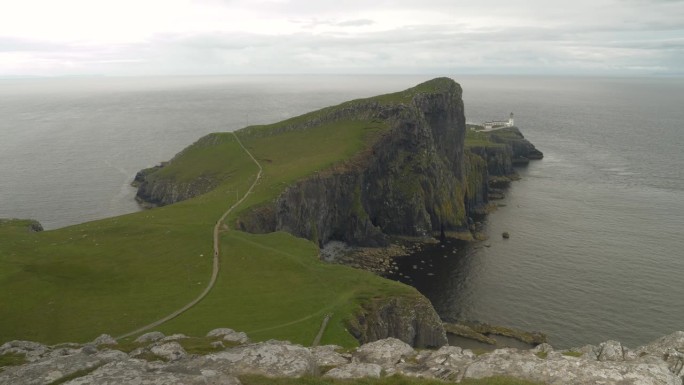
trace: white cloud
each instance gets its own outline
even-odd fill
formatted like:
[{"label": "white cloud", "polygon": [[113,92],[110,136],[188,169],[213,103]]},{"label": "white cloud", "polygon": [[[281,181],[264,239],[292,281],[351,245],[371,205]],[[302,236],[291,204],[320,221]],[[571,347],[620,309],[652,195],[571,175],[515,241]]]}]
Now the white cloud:
[{"label": "white cloud", "polygon": [[312,0],[23,0],[0,6],[0,75],[99,73],[120,75],[133,74],[303,73],[334,72],[396,73],[461,72],[506,73],[660,73],[677,72],[683,58],[684,1],[608,0],[576,0],[561,7],[549,1],[481,0],[477,2],[452,0],[344,1]]}]

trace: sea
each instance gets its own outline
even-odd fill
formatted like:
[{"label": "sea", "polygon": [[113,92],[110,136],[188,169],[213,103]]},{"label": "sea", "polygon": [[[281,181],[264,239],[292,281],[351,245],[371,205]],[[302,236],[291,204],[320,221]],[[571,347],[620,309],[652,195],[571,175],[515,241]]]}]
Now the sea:
[{"label": "sea", "polygon": [[[442,318],[451,321],[475,321],[545,332],[553,346],[565,348],[615,339],[633,348],[676,330],[684,330],[684,78],[632,78],[448,75],[462,85],[467,122],[505,119],[513,111],[517,127],[546,157],[517,170],[522,179],[514,182],[484,225],[489,239],[471,246],[452,242],[431,246],[402,262],[402,280],[415,286],[431,300]],[[95,77],[16,79],[0,79],[0,217],[37,218],[47,230],[140,210],[130,184],[137,171],[166,160],[205,134],[238,129],[248,125],[274,122],[347,100],[402,90],[435,76],[418,75],[394,76],[271,76],[146,77]],[[500,235],[509,232],[509,240]]]}]

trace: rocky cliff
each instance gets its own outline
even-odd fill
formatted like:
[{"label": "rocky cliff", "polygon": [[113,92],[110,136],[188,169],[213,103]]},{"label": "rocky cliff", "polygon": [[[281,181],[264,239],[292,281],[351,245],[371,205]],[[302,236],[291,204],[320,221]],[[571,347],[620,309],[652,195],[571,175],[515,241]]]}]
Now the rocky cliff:
[{"label": "rocky cliff", "polygon": [[[684,374],[684,332],[676,332],[633,350],[625,347],[616,341],[607,341],[599,345],[567,350],[554,350],[549,344],[542,344],[531,350],[501,349],[478,355],[469,350],[454,346],[444,346],[437,350],[417,350],[397,339],[389,338],[365,344],[350,352],[345,352],[336,345],[307,347],[274,340],[250,344],[245,334],[223,328],[211,331],[204,338],[192,338],[177,334],[167,337],[158,332],[146,333],[134,341],[119,345],[114,339],[105,335],[88,344],[63,344],[59,346],[48,346],[26,341],[11,341],[0,346],[0,357],[13,357],[13,361],[6,359],[3,365],[11,364],[0,370],[0,383],[18,385],[41,384],[92,385],[119,384],[175,385],[196,384],[223,384],[238,385],[250,381],[249,374],[277,378],[319,377],[338,379],[364,379],[362,383],[373,383],[371,379],[395,375],[458,382],[466,379],[480,379],[498,376],[497,384],[520,383],[510,378],[525,380],[540,384],[569,385],[681,385]],[[397,378],[388,381],[408,382]]]},{"label": "rocky cliff", "polygon": [[466,163],[467,167],[466,176],[468,191],[466,198],[466,205],[469,216],[474,216],[486,212],[485,206],[489,200],[503,197],[503,188],[507,187],[513,179],[518,178],[513,166],[523,166],[528,164],[530,160],[543,159],[543,153],[525,138],[517,127],[507,127],[491,131],[477,131],[469,130],[466,139]]},{"label": "rocky cliff", "polygon": [[[514,127],[487,132],[483,145],[466,145],[466,127],[461,87],[449,78],[437,78],[400,93],[353,101],[307,114],[275,126],[268,130],[249,127],[238,132],[243,138],[278,135],[289,131],[304,130],[338,121],[369,121],[389,127],[381,135],[370,141],[368,148],[347,161],[288,186],[275,201],[262,205],[243,215],[236,224],[241,230],[257,233],[285,231],[316,242],[321,246],[333,239],[360,246],[387,246],[389,236],[440,237],[446,234],[468,231],[468,218],[482,212],[492,192],[491,177],[514,175],[513,166],[544,156]],[[165,176],[166,163],[137,173],[134,183],[138,188],[138,200],[156,205],[169,204],[208,192],[220,182],[218,177],[203,174],[187,180]],[[210,136],[200,140],[191,149],[212,140]],[[169,164],[182,160],[185,153],[180,153]]]},{"label": "rocky cliff", "polygon": [[440,347],[447,344],[447,338],[441,321],[428,299],[422,296],[410,297],[377,298],[364,303],[361,310],[347,324],[349,332],[362,343],[366,343],[390,337],[396,338],[415,347]]},{"label": "rocky cliff", "polygon": [[464,147],[465,121],[461,87],[450,79],[439,78],[406,91],[411,97],[402,103],[388,106],[373,99],[356,105],[356,116],[382,121],[390,128],[374,142],[368,151],[361,153],[343,167],[338,167],[298,182],[287,188],[272,205],[241,218],[239,225],[244,230],[254,232],[286,231],[317,242],[322,245],[333,239],[364,246],[385,246],[389,235],[428,236],[442,235],[445,231],[464,230],[467,226],[467,215],[464,200]]},{"label": "rocky cliff", "polygon": [[174,168],[169,166],[191,164],[198,158],[214,156],[218,144],[226,138],[216,134],[210,134],[203,137],[179,153],[171,161],[163,162],[159,165],[139,171],[131,184],[137,188],[136,200],[146,207],[164,206],[192,198],[208,192],[216,188],[230,172],[226,169],[220,170],[208,168],[198,173],[194,173],[193,170],[186,170],[184,166]]}]

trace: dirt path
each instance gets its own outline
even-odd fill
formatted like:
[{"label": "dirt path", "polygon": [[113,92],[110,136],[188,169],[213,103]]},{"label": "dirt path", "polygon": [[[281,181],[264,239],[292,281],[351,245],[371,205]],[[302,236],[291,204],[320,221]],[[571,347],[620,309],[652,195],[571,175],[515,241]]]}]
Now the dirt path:
[{"label": "dirt path", "polygon": [[220,258],[219,235],[223,222],[227,216],[249,196],[259,181],[263,172],[263,168],[253,155],[249,152],[233,131],[232,133],[238,143],[254,162],[259,169],[255,180],[239,201],[235,203],[219,218],[214,227],[213,232],[213,266],[211,278],[207,286],[199,296],[189,303],[165,317],[152,323],[120,336],[116,337],[117,340],[132,336],[156,327],[178,316],[191,308],[204,299],[214,286],[217,279],[220,268],[219,262]]},{"label": "dirt path", "polygon": [[324,332],[332,315],[333,314],[326,314],[323,320],[318,333],[317,334],[314,339],[311,346],[314,347],[319,345]]}]

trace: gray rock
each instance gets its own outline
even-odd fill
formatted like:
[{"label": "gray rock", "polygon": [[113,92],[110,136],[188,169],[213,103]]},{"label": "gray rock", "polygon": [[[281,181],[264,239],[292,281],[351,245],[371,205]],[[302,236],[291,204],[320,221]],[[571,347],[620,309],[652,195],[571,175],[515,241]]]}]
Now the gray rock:
[{"label": "gray rock", "polygon": [[323,346],[318,346],[309,348],[318,367],[329,366],[336,366],[343,365],[349,363],[349,359],[346,358],[341,354],[336,351],[342,347],[334,345],[327,345]]},{"label": "gray rock", "polygon": [[317,368],[314,358],[309,350],[299,345],[294,345],[277,341],[268,341],[260,343],[236,347],[222,352],[210,354],[193,361],[190,365],[194,367],[224,370],[234,375],[257,374],[272,377],[296,377],[315,374]]},{"label": "gray rock", "polygon": [[374,363],[386,368],[398,363],[401,359],[415,355],[414,349],[406,343],[396,338],[387,338],[360,346],[353,354],[353,362]]},{"label": "gray rock", "polygon": [[25,385],[40,385],[52,383],[77,372],[91,370],[110,362],[127,359],[128,357],[125,353],[113,350],[109,350],[93,355],[88,355],[81,353],[72,355],[44,358],[25,365],[5,368],[0,374],[0,384]]},{"label": "gray rock", "polygon": [[210,342],[210,346],[212,346],[214,348],[225,348],[225,346],[222,341],[215,341],[211,343]]},{"label": "gray rock", "polygon": [[250,342],[250,341],[246,333],[242,332],[232,332],[234,333],[224,335],[222,340],[229,342],[233,342],[242,344]]},{"label": "gray rock", "polygon": [[644,346],[640,347],[635,350],[635,354],[640,362],[651,357],[655,357],[664,359],[670,371],[677,376],[684,377],[684,332],[678,331],[660,338]]},{"label": "gray rock", "polygon": [[582,353],[582,358],[593,360],[597,360],[600,352],[600,350],[597,346],[591,345],[586,345],[580,348],[571,349],[575,351]]},{"label": "gray rock", "polygon": [[623,348],[620,342],[611,340],[599,344],[599,348],[598,361],[624,361],[624,353]]},{"label": "gray rock", "polygon": [[681,379],[670,372],[664,362],[657,363],[600,361],[596,361],[559,355],[543,359],[539,358],[532,351],[520,351],[516,349],[498,349],[491,353],[477,357],[465,370],[463,378],[473,378],[478,379],[495,376],[508,376],[555,385],[587,385],[591,384],[618,385],[681,385]]},{"label": "gray rock", "polygon": [[117,341],[111,336],[107,334],[103,334],[99,336],[92,342],[95,346],[106,345],[117,345]]},{"label": "gray rock", "polygon": [[81,348],[81,352],[87,355],[92,355],[97,353],[98,351],[98,350],[94,345],[90,344],[86,344]]},{"label": "gray rock", "polygon": [[684,352],[684,331],[678,331],[660,338],[644,346],[635,349],[635,353],[639,356],[649,354],[661,357],[667,353],[670,348],[680,352]]},{"label": "gray rock", "polygon": [[532,352],[537,353],[541,352],[544,353],[548,353],[554,351],[553,347],[549,344],[547,343],[543,343],[538,345],[532,349]]},{"label": "gray rock", "polygon": [[144,353],[149,352],[147,349],[141,348],[137,348],[127,354],[132,358],[137,358],[144,354]]},{"label": "gray rock", "polygon": [[15,340],[14,341],[10,341],[0,346],[0,355],[8,353],[22,354],[25,355],[27,361],[31,362],[40,359],[42,355],[46,354],[50,349],[46,346],[36,342]]},{"label": "gray rock", "polygon": [[[63,356],[68,356],[84,352],[82,353],[87,354],[93,350],[89,349],[85,349],[79,348],[63,347],[53,349],[41,357],[45,357],[43,358],[49,357],[53,358]],[[98,352],[95,349],[95,352],[89,354],[94,354]]]},{"label": "gray rock", "polygon": [[469,350],[465,350],[459,347],[449,346],[445,346],[436,351],[430,351],[422,352],[416,356],[415,363],[407,362],[396,365],[394,369],[387,369],[387,375],[398,374],[414,377],[429,378],[434,378],[449,381],[457,381],[467,365],[471,363],[476,356]]},{"label": "gray rock", "polygon": [[235,330],[228,328],[216,328],[218,329],[214,329],[207,333],[206,337],[221,337],[230,334],[235,333]]},{"label": "gray rock", "polygon": [[172,334],[174,335],[167,336],[161,339],[161,341],[165,342],[176,341],[189,338],[189,337],[183,334]]},{"label": "gray rock", "polygon": [[105,385],[124,384],[147,385],[240,385],[239,379],[214,370],[206,370],[191,374],[165,371],[163,366],[156,366],[141,360],[130,359],[125,361],[113,362],[105,365],[82,377],[77,378],[66,383],[66,385]]},{"label": "gray rock", "polygon": [[663,357],[668,365],[669,370],[679,377],[684,377],[684,354],[680,352],[673,348],[670,348]]},{"label": "gray rock", "polygon": [[357,363],[349,363],[339,367],[332,369],[326,373],[325,373],[323,377],[339,379],[377,378],[379,378],[382,372],[382,368],[380,365],[369,363]]},{"label": "gray rock", "polygon": [[140,343],[156,342],[164,338],[166,336],[162,333],[157,331],[153,331],[153,332],[146,333],[142,335],[135,339],[135,342]]},{"label": "gray rock", "polygon": [[150,350],[152,353],[169,361],[175,361],[184,357],[188,354],[179,343],[175,342],[168,342],[162,344],[151,347]]},{"label": "gray rock", "polygon": [[470,362],[476,358],[476,355],[470,350],[452,346],[444,346],[427,357],[423,363],[428,366],[446,366],[454,368],[462,367],[464,364]]}]

